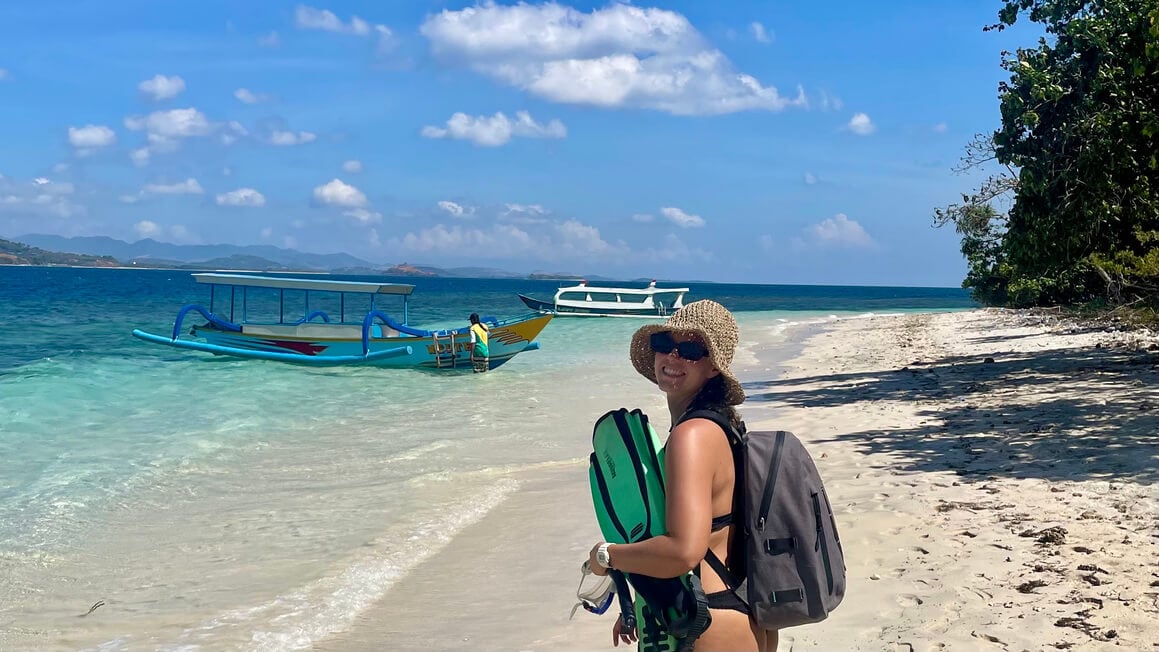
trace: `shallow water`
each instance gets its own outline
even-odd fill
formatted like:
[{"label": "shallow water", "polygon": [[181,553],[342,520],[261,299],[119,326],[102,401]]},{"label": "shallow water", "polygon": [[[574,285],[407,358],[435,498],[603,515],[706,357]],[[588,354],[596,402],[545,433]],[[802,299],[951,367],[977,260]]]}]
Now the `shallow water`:
[{"label": "shallow water", "polygon": [[[603,411],[624,405],[660,412],[663,400],[627,362],[627,342],[640,320],[556,318],[540,337],[542,347],[483,375],[372,369],[309,369],[275,363],[232,360],[145,344],[128,336],[134,326],[166,334],[180,305],[209,298],[183,271],[0,268],[0,454],[0,649],[194,650],[199,649],[300,650],[338,630],[388,592],[392,584],[510,494],[520,469],[585,457],[591,425]],[[694,285],[690,299],[712,297],[737,310],[743,337],[737,365],[770,364],[761,357],[789,321],[822,320],[833,314],[970,307],[960,291],[806,288]],[[422,279],[411,304],[411,323],[420,326],[458,325],[472,311],[504,317],[525,312],[514,292],[550,297],[554,282]],[[81,618],[99,600],[105,604]]]}]

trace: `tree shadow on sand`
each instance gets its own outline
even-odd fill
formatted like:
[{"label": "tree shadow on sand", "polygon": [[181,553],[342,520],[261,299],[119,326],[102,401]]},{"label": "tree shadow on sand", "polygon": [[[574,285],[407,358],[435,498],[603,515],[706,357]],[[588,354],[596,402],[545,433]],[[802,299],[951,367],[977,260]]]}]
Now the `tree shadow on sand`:
[{"label": "tree shadow on sand", "polygon": [[[988,363],[981,357],[946,357],[930,362],[916,362],[902,369],[826,375],[747,383],[745,387],[750,402],[808,408],[888,401],[919,402],[920,425],[910,428],[866,430],[813,441],[850,441],[867,453],[893,453],[901,458],[900,468],[921,471],[953,471],[963,476],[1000,476],[1057,480],[1110,479],[1149,483],[1159,481],[1159,354],[1092,347],[1086,348],[998,354]],[[998,345],[1004,338],[989,338]]]}]

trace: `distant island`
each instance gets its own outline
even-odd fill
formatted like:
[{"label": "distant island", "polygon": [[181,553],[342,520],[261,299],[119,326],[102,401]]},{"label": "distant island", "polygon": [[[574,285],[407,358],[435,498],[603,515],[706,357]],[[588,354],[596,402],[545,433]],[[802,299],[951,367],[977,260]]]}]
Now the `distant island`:
[{"label": "distant island", "polygon": [[316,273],[360,276],[439,277],[578,281],[582,280],[607,281],[604,277],[558,272],[538,272],[523,274],[485,267],[467,267],[445,268],[407,263],[380,265],[344,253],[315,254],[265,245],[180,245],[145,239],[130,243],[103,236],[68,237],[33,234],[19,237],[17,241],[0,238],[0,265],[95,267],[110,267],[220,271]]},{"label": "distant island", "polygon": [[22,243],[0,239],[0,265],[72,266],[99,267],[117,267],[123,264],[110,256],[99,256],[48,251]]},{"label": "distant island", "polygon": [[429,276],[427,277],[439,276],[438,271],[434,268],[417,267],[406,263],[402,263],[388,268],[382,273],[393,276]]}]

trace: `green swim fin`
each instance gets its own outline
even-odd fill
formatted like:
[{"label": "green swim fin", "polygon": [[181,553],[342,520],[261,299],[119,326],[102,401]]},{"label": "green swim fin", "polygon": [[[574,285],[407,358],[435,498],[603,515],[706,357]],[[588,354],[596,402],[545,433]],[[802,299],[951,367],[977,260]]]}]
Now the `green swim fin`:
[{"label": "green swim fin", "polygon": [[598,522],[606,540],[612,543],[628,543],[640,541],[665,532],[665,497],[663,451],[659,438],[648,422],[648,418],[639,410],[620,409],[606,414],[597,421],[593,431],[593,450],[589,472],[590,484]]},{"label": "green swim fin", "polygon": [[[630,411],[622,408],[607,413],[598,419],[593,430],[593,452],[590,458],[589,479],[597,519],[605,539],[611,543],[633,543],[666,533],[666,512],[664,450],[646,415],[638,409]],[[628,573],[627,577],[637,594],[635,605],[640,650],[651,652],[675,651],[690,646],[711,622],[698,578],[693,572],[679,578],[656,578]]]}]

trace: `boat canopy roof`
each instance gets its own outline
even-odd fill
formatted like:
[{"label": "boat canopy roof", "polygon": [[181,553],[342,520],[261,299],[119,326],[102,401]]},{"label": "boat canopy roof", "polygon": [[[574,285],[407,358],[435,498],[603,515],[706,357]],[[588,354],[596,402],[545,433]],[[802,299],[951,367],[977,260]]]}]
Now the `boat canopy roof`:
[{"label": "boat canopy roof", "polygon": [[633,288],[611,287],[594,286],[583,283],[574,286],[562,287],[557,290],[557,296],[567,293],[578,292],[604,294],[645,295],[670,294],[673,293],[686,293],[691,290],[688,288],[656,288],[654,282],[645,288]]},{"label": "boat canopy roof", "polygon": [[237,274],[215,273],[194,273],[192,275],[198,283],[237,286],[244,286],[314,291],[374,294],[410,295],[416,286],[407,284],[385,283],[281,277],[260,276]]}]

